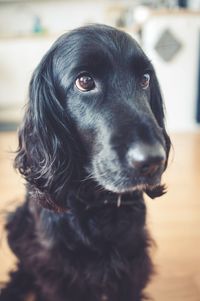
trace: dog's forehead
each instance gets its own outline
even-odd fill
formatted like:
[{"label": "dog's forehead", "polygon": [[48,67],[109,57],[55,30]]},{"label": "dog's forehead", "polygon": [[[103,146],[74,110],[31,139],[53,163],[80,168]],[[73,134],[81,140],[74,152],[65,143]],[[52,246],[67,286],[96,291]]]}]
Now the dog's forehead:
[{"label": "dog's forehead", "polygon": [[[63,45],[66,51],[66,56],[69,52],[71,67],[73,63],[80,66],[95,64],[108,66],[112,64],[116,64],[120,65],[120,63],[130,64],[134,64],[134,62],[140,63],[140,61],[144,61],[146,57],[144,53],[138,43],[129,35],[124,32],[120,31],[116,29],[104,26],[91,26],[93,27],[88,26],[88,27],[79,28],[79,29],[71,32],[70,34],[66,35]],[[73,52],[73,56],[71,55]]]}]

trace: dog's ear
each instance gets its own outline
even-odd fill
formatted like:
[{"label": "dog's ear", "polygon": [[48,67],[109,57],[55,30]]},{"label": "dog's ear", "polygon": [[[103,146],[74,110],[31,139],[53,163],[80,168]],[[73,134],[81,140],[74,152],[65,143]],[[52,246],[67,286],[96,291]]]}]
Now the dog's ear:
[{"label": "dog's ear", "polygon": [[59,206],[64,206],[66,189],[73,176],[74,168],[74,161],[73,157],[75,151],[74,140],[71,133],[70,127],[70,123],[67,117],[63,103],[63,96],[59,86],[56,81],[57,77],[56,75],[58,71],[55,66],[56,64],[54,54],[56,47],[53,47],[45,56],[35,71],[30,82],[29,93],[29,101],[27,106],[23,123],[19,132],[19,146],[17,155],[15,161],[15,166],[30,184],[31,188],[38,192],[38,198],[46,200],[50,204],[42,204],[45,206],[55,204]]},{"label": "dog's ear", "polygon": [[[155,71],[151,74],[150,91],[151,95],[150,96],[150,102],[151,108],[158,123],[161,128],[162,128],[164,137],[165,139],[166,149],[167,161],[166,159],[165,170],[167,167],[169,154],[171,145],[171,141],[165,127],[165,109],[162,97],[161,92],[158,81],[156,76]],[[166,189],[164,185],[160,185],[162,186],[158,186],[151,190],[147,190],[146,193],[152,198],[158,197],[162,195],[166,192]]]}]

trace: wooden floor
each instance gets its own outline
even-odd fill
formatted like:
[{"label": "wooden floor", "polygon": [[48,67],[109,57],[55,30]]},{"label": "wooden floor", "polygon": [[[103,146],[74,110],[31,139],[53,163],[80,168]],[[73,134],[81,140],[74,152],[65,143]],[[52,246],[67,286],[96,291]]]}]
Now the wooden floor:
[{"label": "wooden floor", "polygon": [[[156,200],[147,199],[148,211],[148,224],[150,229],[157,244],[157,248],[153,252],[154,261],[157,267],[157,275],[147,289],[149,293],[155,301],[200,301],[200,133],[193,134],[180,134],[172,135],[174,149],[172,152],[168,170],[165,175],[164,180],[167,184],[168,188],[168,193],[164,196]],[[0,281],[5,281],[7,278],[7,271],[14,267],[15,258],[8,249],[5,240],[5,233],[2,229],[4,213],[10,210],[19,203],[23,195],[23,182],[17,174],[12,168],[12,162],[13,154],[8,152],[15,150],[16,144],[16,133],[1,133],[0,136],[0,209],[0,247]]]}]

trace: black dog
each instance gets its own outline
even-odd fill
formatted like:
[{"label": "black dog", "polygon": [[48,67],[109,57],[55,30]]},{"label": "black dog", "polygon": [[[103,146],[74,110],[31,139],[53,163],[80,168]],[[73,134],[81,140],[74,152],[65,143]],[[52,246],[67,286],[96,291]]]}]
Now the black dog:
[{"label": "black dog", "polygon": [[151,241],[145,226],[145,215],[146,211],[143,196],[144,192],[153,198],[164,194],[164,187],[160,184],[161,176],[166,167],[170,146],[170,140],[165,130],[163,104],[155,72],[149,60],[136,42],[126,33],[104,25],[92,25],[76,29],[60,37],[45,56],[35,71],[30,84],[30,98],[22,127],[19,134],[19,147],[15,165],[27,181],[27,193],[26,202],[11,215],[7,224],[9,245],[19,259],[17,271],[12,273],[10,281],[1,293],[0,301],[23,301],[29,293],[34,293],[36,301],[138,301],[144,298],[142,291],[150,278],[153,268],[148,252]]}]

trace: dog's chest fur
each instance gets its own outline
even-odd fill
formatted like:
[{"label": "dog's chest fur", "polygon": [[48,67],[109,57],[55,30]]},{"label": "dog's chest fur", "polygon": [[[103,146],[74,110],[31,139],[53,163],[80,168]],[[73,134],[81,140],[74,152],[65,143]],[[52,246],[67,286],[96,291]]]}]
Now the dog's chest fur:
[{"label": "dog's chest fur", "polygon": [[[10,237],[10,242],[15,244],[15,253],[22,254],[27,258],[26,262],[27,268],[32,270],[33,274],[37,274],[38,280],[41,284],[45,280],[53,284],[58,277],[60,280],[60,286],[64,293],[68,286],[85,290],[85,289],[91,287],[100,295],[102,295],[102,300],[108,300],[106,291],[110,291],[109,287],[109,283],[115,283],[115,291],[122,281],[122,279],[129,279],[135,268],[135,264],[138,264],[138,258],[143,258],[147,245],[146,237],[147,233],[144,227],[145,217],[145,207],[143,202],[136,204],[135,207],[128,208],[124,207],[119,208],[111,206],[84,211],[74,208],[77,212],[56,213],[46,209],[36,206],[35,203],[27,202],[24,206],[18,209],[10,221],[8,227],[16,226],[16,222],[23,223],[24,234],[20,236]],[[134,262],[137,257],[137,263]],[[19,217],[23,215],[23,219]]]}]

